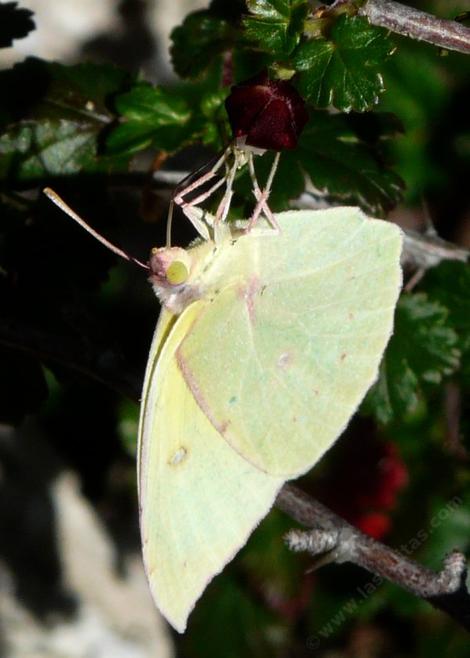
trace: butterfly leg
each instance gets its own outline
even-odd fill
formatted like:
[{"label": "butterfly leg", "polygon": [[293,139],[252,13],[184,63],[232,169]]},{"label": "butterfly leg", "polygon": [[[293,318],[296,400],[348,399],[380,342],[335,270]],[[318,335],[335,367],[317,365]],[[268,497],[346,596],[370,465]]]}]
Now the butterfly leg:
[{"label": "butterfly leg", "polygon": [[226,177],[226,189],[223,197],[218,206],[215,217],[214,223],[215,225],[225,221],[229,210],[231,201],[233,194],[233,184],[239,164],[239,160],[235,151],[234,154],[234,160],[230,168],[227,164]]},{"label": "butterfly leg", "polygon": [[250,153],[248,157],[248,164],[250,176],[253,184],[253,192],[256,199],[257,203],[249,220],[246,231],[250,231],[257,221],[262,211],[275,231],[280,233],[280,228],[267,202],[271,190],[272,184],[278,165],[280,157],[280,152],[276,152],[270,172],[264,190],[261,190],[255,173],[253,153]]},{"label": "butterfly leg", "polygon": [[[189,201],[184,200],[188,194],[196,190],[212,179],[226,162],[227,154],[230,149],[225,149],[222,155],[218,157],[213,166],[205,173],[188,184],[185,182],[195,174],[191,174],[182,181],[177,187],[170,202],[167,223],[167,246],[171,246],[171,231],[174,206],[176,204],[180,207],[185,215],[191,222],[199,234],[205,239],[209,239],[209,233],[205,221],[198,218],[192,210],[196,204],[200,203],[206,199],[226,181],[225,175],[207,190]],[[201,168],[204,169],[205,165]]]},{"label": "butterfly leg", "polygon": [[185,197],[191,192],[197,189],[213,178],[226,161],[226,156],[227,150],[225,150],[223,154],[207,172],[201,176],[195,179],[192,183],[186,185],[184,180],[177,188],[173,197],[173,202],[182,207],[191,205],[195,205],[206,199],[219,187],[224,183],[225,177],[222,178],[208,190],[190,201],[185,201]]}]

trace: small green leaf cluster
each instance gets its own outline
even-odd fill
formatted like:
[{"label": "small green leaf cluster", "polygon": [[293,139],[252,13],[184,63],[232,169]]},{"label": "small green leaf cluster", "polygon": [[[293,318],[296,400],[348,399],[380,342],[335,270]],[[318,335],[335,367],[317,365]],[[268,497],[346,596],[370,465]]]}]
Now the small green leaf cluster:
[{"label": "small green leaf cluster", "polygon": [[[445,377],[455,372],[460,363],[459,337],[449,316],[449,309],[443,304],[425,293],[403,294],[397,306],[394,332],[381,365],[379,379],[369,393],[365,406],[373,410],[379,422],[386,424],[395,419],[399,419],[416,410],[421,395],[427,388],[440,384]],[[469,336],[460,335],[460,340],[465,342]],[[468,286],[466,295],[470,294]]]},{"label": "small green leaf cluster", "polygon": [[[401,199],[403,185],[398,174],[390,170],[383,152],[384,143],[398,133],[397,121],[392,131],[390,121],[372,141],[357,129],[357,114],[373,108],[383,90],[381,67],[394,48],[385,33],[350,12],[329,10],[317,17],[306,0],[260,1],[225,3],[214,0],[208,9],[191,14],[173,31],[171,53],[175,70],[186,81],[166,86],[154,85],[106,65],[65,66],[36,60],[28,60],[0,74],[0,84],[13,91],[0,110],[0,176],[20,185],[49,176],[125,172],[137,155],[150,149],[165,154],[175,154],[191,144],[201,144],[218,151],[231,137],[223,102],[234,84],[267,67],[273,76],[288,78],[296,84],[310,106],[311,118],[298,151],[287,156],[282,169],[292,171],[287,178],[279,176],[275,182],[273,207],[283,209],[310,184],[333,202],[358,204],[371,213],[382,216]],[[332,108],[350,113],[349,117],[331,114]],[[244,188],[242,176],[239,189],[242,196]]]}]

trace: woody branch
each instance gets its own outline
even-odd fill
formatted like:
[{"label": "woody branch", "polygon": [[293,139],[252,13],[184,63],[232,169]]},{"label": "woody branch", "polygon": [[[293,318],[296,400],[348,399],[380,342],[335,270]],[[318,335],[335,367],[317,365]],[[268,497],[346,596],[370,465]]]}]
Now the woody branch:
[{"label": "woody branch", "polygon": [[317,558],[316,567],[333,562],[339,563],[351,562],[378,576],[396,584],[418,597],[427,601],[436,608],[446,613],[464,628],[470,631],[470,594],[466,586],[466,577],[467,573],[465,556],[460,551],[454,551],[445,557],[442,570],[437,573],[409,559],[401,553],[365,535],[319,502],[292,485],[285,485],[279,494],[276,503],[277,507],[299,523],[309,528],[309,531],[293,530],[286,535],[286,542],[292,550],[309,552]]},{"label": "woody branch", "polygon": [[366,16],[370,23],[402,35],[427,42],[442,48],[466,54],[470,54],[470,29],[457,21],[441,19],[427,13],[391,0],[367,0],[359,9],[359,15]]}]

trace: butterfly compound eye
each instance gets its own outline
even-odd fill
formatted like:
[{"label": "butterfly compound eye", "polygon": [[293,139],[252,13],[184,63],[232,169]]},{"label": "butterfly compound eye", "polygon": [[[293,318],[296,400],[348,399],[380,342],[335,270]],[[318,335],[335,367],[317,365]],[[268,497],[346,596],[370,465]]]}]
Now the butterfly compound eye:
[{"label": "butterfly compound eye", "polygon": [[172,248],[156,248],[151,251],[149,266],[151,274],[150,279],[159,286],[168,287],[178,286],[186,282],[190,274],[191,264],[191,260],[187,251],[177,246]]},{"label": "butterfly compound eye", "polygon": [[167,269],[166,277],[169,284],[174,285],[180,285],[188,279],[189,273],[186,263],[175,259]]},{"label": "butterfly compound eye", "polygon": [[252,78],[232,87],[230,95],[226,98],[225,105],[235,140],[244,138],[247,145],[263,149],[268,149],[278,151],[295,148],[299,137],[309,117],[304,100],[290,82],[270,79],[266,71]]}]

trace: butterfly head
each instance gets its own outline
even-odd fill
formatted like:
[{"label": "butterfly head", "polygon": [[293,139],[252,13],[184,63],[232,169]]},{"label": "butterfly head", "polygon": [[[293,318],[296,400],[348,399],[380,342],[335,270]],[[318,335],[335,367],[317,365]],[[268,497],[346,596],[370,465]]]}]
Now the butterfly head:
[{"label": "butterfly head", "polygon": [[165,248],[156,248],[152,249],[149,261],[150,277],[151,283],[157,286],[167,288],[175,288],[186,283],[189,277],[191,268],[191,259],[189,254],[186,250],[179,247],[169,247]]},{"label": "butterfly head", "polygon": [[152,248],[149,263],[150,274],[149,279],[160,302],[172,312],[178,315],[192,301],[199,296],[196,288],[191,282],[192,258],[188,251],[179,247]]}]

